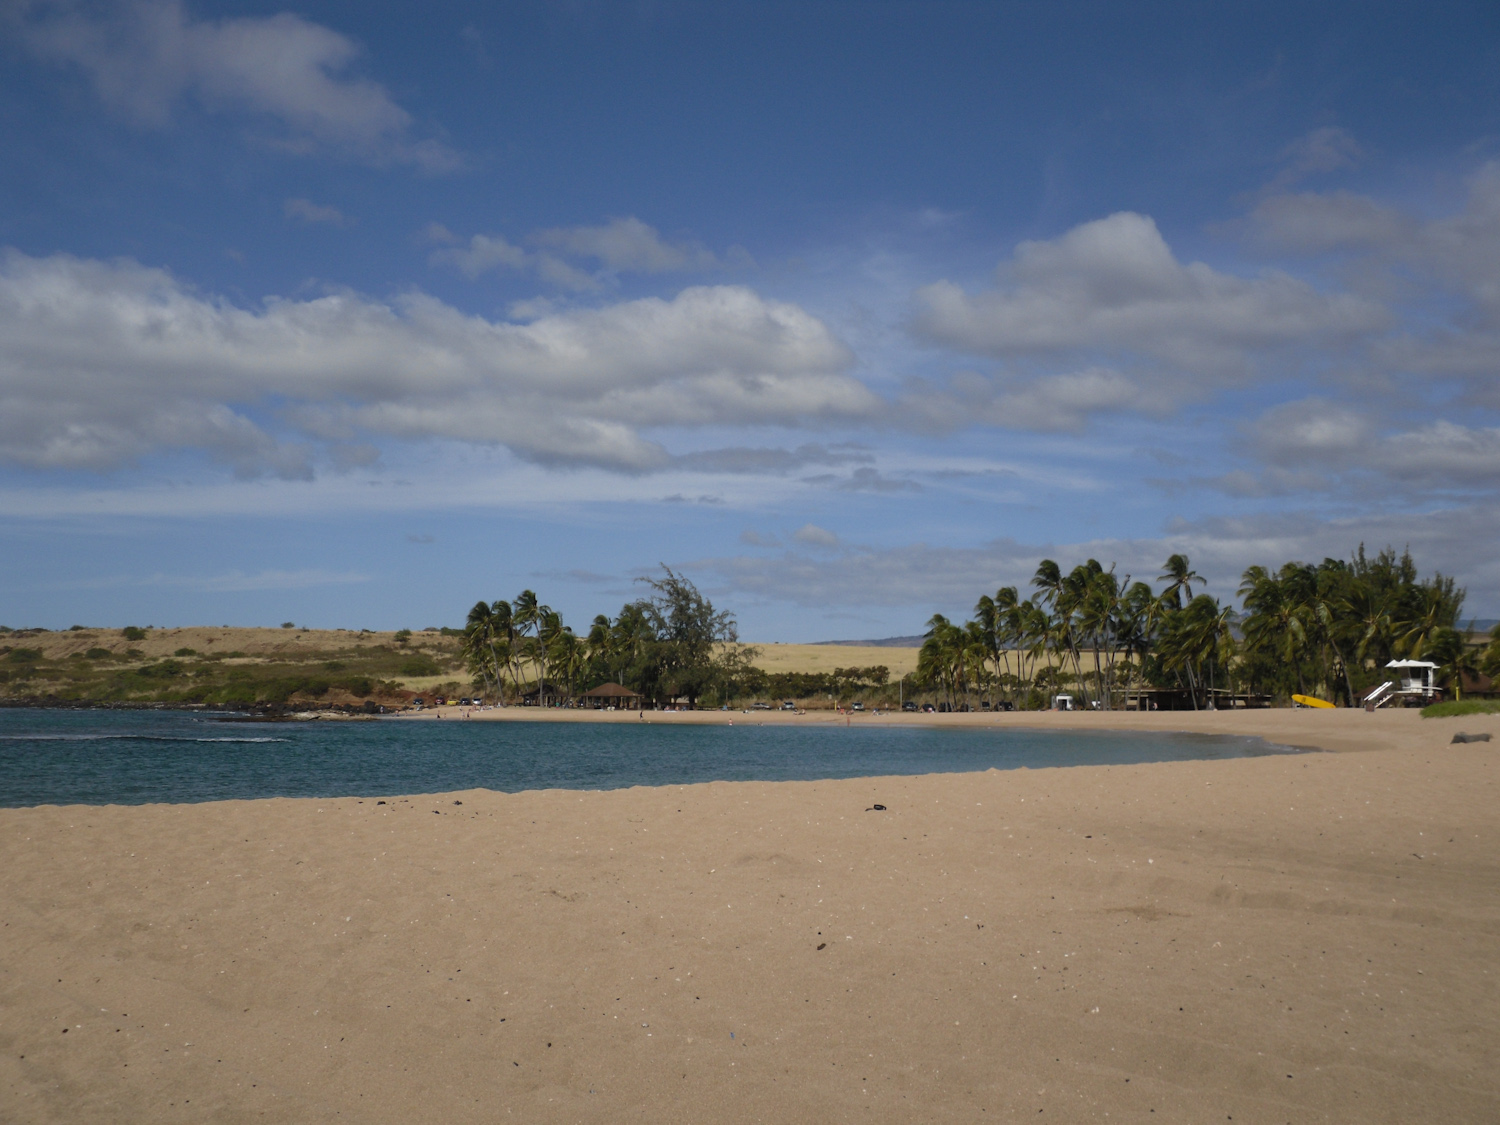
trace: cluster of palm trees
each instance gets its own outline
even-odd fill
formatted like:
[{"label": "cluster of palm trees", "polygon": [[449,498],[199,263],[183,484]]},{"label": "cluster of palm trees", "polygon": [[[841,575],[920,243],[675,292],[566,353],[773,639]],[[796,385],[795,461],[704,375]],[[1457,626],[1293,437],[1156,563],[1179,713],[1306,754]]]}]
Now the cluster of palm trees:
[{"label": "cluster of palm trees", "polygon": [[1318,564],[1288,563],[1275,571],[1254,565],[1245,572],[1238,592],[1246,611],[1243,625],[1246,670],[1297,691],[1336,697],[1351,704],[1379,678],[1384,664],[1395,657],[1431,661],[1439,666],[1441,679],[1459,694],[1464,676],[1479,672],[1479,654],[1467,642],[1458,620],[1466,592],[1440,573],[1422,582],[1408,551],[1398,556],[1391,548],[1369,558],[1362,547],[1347,561],[1328,558]]},{"label": "cluster of palm trees", "polygon": [[517,690],[529,679],[536,684],[539,701],[545,703],[549,681],[560,692],[571,693],[586,663],[586,643],[564,624],[560,614],[541,602],[533,590],[524,590],[512,601],[477,602],[468,614],[461,652],[482,689],[493,689],[498,699],[505,700],[507,683]]},{"label": "cluster of palm trees", "polygon": [[1435,661],[1452,681],[1480,666],[1456,624],[1465,593],[1442,574],[1421,582],[1409,554],[1387,550],[1370,559],[1362,546],[1349,562],[1326,558],[1321,564],[1288,563],[1274,571],[1256,565],[1245,571],[1238,593],[1245,613],[1209,595],[1186,555],[1172,554],[1158,576],[1159,590],[1090,559],[1066,572],[1053,560],[1043,559],[1032,578],[1033,594],[1023,599],[1015,586],[979,598],[973,619],[958,625],[939,614],[931,618],[919,657],[918,682],[956,706],[971,705],[976,693],[1030,706],[1045,706],[1047,692],[1068,684],[1085,705],[1109,710],[1134,689],[1178,689],[1200,707],[1227,690],[1282,698],[1296,692],[1336,696],[1351,705],[1394,655]]},{"label": "cluster of palm trees", "polygon": [[580,689],[615,681],[627,686],[645,700],[684,699],[692,703],[712,687],[724,691],[742,675],[758,650],[738,645],[734,615],[716,610],[688,579],[664,567],[662,577],[641,579],[652,594],[624,605],[616,618],[596,615],[586,636],[579,636],[531,590],[525,590],[512,601],[477,602],[468,614],[461,651],[479,687],[501,699],[535,696],[538,703],[575,701]]}]

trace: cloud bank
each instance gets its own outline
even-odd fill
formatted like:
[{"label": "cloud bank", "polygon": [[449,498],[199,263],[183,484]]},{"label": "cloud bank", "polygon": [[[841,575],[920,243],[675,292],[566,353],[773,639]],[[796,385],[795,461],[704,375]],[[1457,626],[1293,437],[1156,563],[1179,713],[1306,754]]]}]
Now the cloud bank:
[{"label": "cloud bank", "polygon": [[848,373],[853,357],[826,325],[802,309],[737,286],[689,287],[670,299],[651,298],[546,316],[526,324],[485,320],[416,292],[387,302],[344,291],[306,300],[274,298],[253,309],[197,293],[165,272],[126,261],[102,262],[61,255],[39,259],[12,251],[0,258],[0,459],[35,468],[106,470],[162,449],[207,448],[244,474],[310,475],[309,442],[348,448],[375,438],[444,439],[506,446],[522,458],[559,466],[596,465],[632,473],[666,466],[670,455],[640,431],[646,428],[773,424],[791,426],[870,418],[880,401]]}]

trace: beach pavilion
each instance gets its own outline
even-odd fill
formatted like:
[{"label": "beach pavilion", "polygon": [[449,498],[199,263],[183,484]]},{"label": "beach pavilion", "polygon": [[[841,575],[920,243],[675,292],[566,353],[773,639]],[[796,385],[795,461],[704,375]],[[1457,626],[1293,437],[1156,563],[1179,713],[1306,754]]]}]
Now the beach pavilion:
[{"label": "beach pavilion", "polygon": [[640,694],[617,683],[609,682],[584,692],[582,696],[588,706],[599,708],[615,707],[622,709],[634,709],[640,705]]}]

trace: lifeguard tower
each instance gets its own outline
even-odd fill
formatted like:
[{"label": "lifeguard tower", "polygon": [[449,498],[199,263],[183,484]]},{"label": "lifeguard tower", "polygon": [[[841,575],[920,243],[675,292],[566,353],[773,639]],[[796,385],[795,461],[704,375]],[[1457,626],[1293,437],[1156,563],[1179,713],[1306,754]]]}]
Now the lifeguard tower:
[{"label": "lifeguard tower", "polygon": [[1438,665],[1429,661],[1407,660],[1391,660],[1385,667],[1394,674],[1396,678],[1385,682],[1366,694],[1364,701],[1365,709],[1372,711],[1398,698],[1404,703],[1416,702],[1424,705],[1440,698],[1443,691],[1433,683]]}]

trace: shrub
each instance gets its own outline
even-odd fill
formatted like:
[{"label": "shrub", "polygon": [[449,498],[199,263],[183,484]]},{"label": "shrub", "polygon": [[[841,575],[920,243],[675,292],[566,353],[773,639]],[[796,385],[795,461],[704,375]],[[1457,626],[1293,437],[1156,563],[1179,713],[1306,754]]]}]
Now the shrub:
[{"label": "shrub", "polygon": [[113,655],[108,649],[96,646],[89,649],[83,654],[86,659],[93,660],[109,659]]},{"label": "shrub", "polygon": [[9,652],[6,658],[10,663],[32,663],[41,659],[44,655],[40,649],[18,647]]},{"label": "shrub", "polygon": [[128,626],[121,630],[121,635],[128,641],[134,642],[146,639],[146,631],[136,626]]},{"label": "shrub", "polygon": [[1454,717],[1483,714],[1500,714],[1500,700],[1462,700],[1437,703],[1423,708],[1420,713],[1423,718]]},{"label": "shrub", "polygon": [[188,657],[198,655],[197,651],[189,647],[182,647],[174,651],[173,655],[179,657]]},{"label": "shrub", "polygon": [[431,676],[440,674],[442,670],[434,660],[424,655],[418,655],[406,660],[399,667],[399,673],[404,676],[413,677],[420,677]]},{"label": "shrub", "polygon": [[281,628],[286,629],[293,629],[296,627],[294,622],[290,621],[286,621],[281,624]]}]

